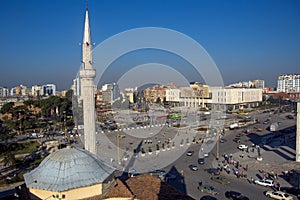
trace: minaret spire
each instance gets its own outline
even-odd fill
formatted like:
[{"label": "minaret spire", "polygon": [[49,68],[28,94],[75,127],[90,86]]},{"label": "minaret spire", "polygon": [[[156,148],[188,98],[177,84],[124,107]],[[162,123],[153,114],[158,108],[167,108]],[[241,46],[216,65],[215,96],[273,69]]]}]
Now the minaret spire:
[{"label": "minaret spire", "polygon": [[92,42],[90,28],[88,7],[86,7],[85,15],[84,28],[82,47],[82,67],[80,71],[81,98],[83,102],[83,111],[84,133],[84,143],[85,149],[89,151],[94,154],[96,154],[96,137],[95,112],[95,108],[94,87],[95,89],[94,80],[96,74],[95,70],[92,65]]},{"label": "minaret spire", "polygon": [[89,16],[88,7],[86,7],[85,16],[84,26],[84,30],[82,46],[82,57],[83,67],[87,69],[91,69],[92,68],[91,63],[92,65],[92,42],[90,29]]}]

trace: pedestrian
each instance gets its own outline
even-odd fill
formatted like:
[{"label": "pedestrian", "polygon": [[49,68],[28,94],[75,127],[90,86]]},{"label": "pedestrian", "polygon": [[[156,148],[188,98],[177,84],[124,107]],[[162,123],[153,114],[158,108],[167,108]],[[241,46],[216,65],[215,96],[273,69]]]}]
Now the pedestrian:
[{"label": "pedestrian", "polygon": [[252,176],[251,179],[251,183],[254,183],[254,180]]},{"label": "pedestrian", "polygon": [[199,187],[202,186],[202,181],[199,182]]},{"label": "pedestrian", "polygon": [[248,163],[245,168],[246,171],[248,171]]},{"label": "pedestrian", "polygon": [[278,191],[280,191],[280,183],[278,181],[276,185]]}]

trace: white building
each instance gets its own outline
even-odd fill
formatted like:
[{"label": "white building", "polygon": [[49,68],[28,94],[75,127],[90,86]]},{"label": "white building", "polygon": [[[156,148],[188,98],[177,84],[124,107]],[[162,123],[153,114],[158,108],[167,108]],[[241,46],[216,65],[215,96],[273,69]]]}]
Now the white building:
[{"label": "white building", "polygon": [[134,93],[136,89],[132,88],[125,88],[124,94],[124,98],[129,99],[127,100],[131,103],[134,103]]},{"label": "white building", "polygon": [[233,109],[241,108],[240,107],[245,105],[250,106],[257,106],[257,103],[262,101],[262,89],[260,88],[244,88],[216,87],[211,87],[209,88],[211,95],[211,104],[214,105],[229,105],[233,106]]},{"label": "white building", "polygon": [[47,84],[42,86],[43,94],[43,95],[48,96],[53,96],[51,95],[55,96],[56,94],[56,85],[52,84]]},{"label": "white building", "polygon": [[28,95],[27,87],[23,85],[21,85],[11,88],[10,93],[11,96],[24,96]]},{"label": "white building", "polygon": [[45,85],[35,85],[31,87],[31,95],[34,96],[55,96],[56,94],[56,85],[52,84],[47,84]]},{"label": "white building", "polygon": [[5,87],[0,87],[0,97],[8,97],[9,93],[9,90]]},{"label": "white building", "polygon": [[263,80],[250,80],[248,81],[233,83],[227,86],[230,87],[246,88],[264,88],[265,86],[265,81]]},{"label": "white building", "polygon": [[180,100],[180,89],[176,88],[170,88],[166,89],[166,101],[169,102],[179,102]]},{"label": "white building", "polygon": [[300,92],[300,74],[295,74],[291,75],[281,75],[278,77],[277,86],[277,92],[287,92],[285,93],[294,92]]},{"label": "white building", "polygon": [[245,107],[254,107],[258,105],[258,102],[262,101],[262,88],[243,88],[221,87],[208,87],[208,90],[204,96],[198,95],[195,92],[192,87],[182,87],[178,89],[166,89],[166,101],[175,105],[180,105],[184,107],[197,108],[205,107],[209,107],[214,108],[222,105],[222,109],[225,106],[231,106],[233,110]]},{"label": "white building", "polygon": [[110,103],[110,105],[114,101],[120,97],[120,91],[118,85],[115,83],[111,83],[113,84],[106,84],[102,85],[102,100],[106,102],[106,103]]}]

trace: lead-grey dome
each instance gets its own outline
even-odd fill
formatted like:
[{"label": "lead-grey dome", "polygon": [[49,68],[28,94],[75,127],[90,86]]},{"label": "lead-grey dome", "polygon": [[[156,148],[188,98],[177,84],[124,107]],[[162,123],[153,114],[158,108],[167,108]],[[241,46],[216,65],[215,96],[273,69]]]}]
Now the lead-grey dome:
[{"label": "lead-grey dome", "polygon": [[64,148],[53,153],[46,157],[37,168],[30,172],[25,174],[24,177],[26,184],[28,188],[34,188],[39,189],[59,192],[81,187],[88,186],[96,184],[101,183],[111,175],[115,170],[115,169],[96,157],[95,155],[85,150],[77,148]]}]

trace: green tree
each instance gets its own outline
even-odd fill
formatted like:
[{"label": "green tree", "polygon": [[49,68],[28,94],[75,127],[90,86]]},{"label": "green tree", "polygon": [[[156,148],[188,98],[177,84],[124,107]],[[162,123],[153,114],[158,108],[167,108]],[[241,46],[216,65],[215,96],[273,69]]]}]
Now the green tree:
[{"label": "green tree", "polygon": [[9,102],[9,103],[4,104],[1,109],[0,111],[2,115],[3,114],[10,113],[14,105],[14,103],[13,102]]},{"label": "green tree", "polygon": [[15,156],[9,151],[5,153],[3,161],[4,165],[5,166],[7,167],[15,165],[16,161]]}]

